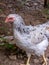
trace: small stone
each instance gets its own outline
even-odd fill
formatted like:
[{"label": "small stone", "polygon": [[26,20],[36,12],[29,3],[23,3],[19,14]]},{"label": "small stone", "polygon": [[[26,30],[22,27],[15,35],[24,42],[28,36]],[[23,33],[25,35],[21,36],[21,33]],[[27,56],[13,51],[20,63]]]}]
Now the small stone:
[{"label": "small stone", "polygon": [[24,4],[28,6],[29,6],[29,3]]},{"label": "small stone", "polygon": [[39,60],[35,59],[34,58],[34,63],[39,63]]},{"label": "small stone", "polygon": [[34,3],[34,5],[38,5],[38,3]]},{"label": "small stone", "polygon": [[24,64],[19,64],[22,65],[26,65]]},{"label": "small stone", "polygon": [[12,4],[9,4],[8,7],[12,7]]},{"label": "small stone", "polygon": [[16,60],[16,55],[11,55],[8,57],[12,60]]}]

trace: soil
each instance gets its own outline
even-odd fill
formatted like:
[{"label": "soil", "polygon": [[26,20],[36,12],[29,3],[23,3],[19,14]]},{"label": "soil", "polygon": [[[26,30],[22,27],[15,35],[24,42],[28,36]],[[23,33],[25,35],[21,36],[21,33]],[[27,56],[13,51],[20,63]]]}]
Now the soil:
[{"label": "soil", "polygon": [[[18,1],[20,0],[0,0],[0,36],[7,36],[11,35],[9,36],[13,35],[12,26],[12,24],[5,24],[5,22],[4,22],[7,15],[11,13],[16,13],[22,16],[26,24],[27,25],[31,25],[29,24],[34,25],[41,24],[47,22],[47,20],[48,20],[46,15],[42,12],[44,10],[43,5],[43,0],[28,0],[25,4],[25,1],[23,5],[21,2],[23,0]],[[12,49],[10,50],[6,48],[6,50],[4,47],[0,47],[0,65],[25,65],[27,60],[27,56],[26,53],[22,50],[17,47],[15,48],[17,48],[14,52]],[[30,63],[30,65],[42,65],[43,61],[42,57],[43,56],[39,57],[35,55],[34,54],[31,58]],[[49,65],[49,46],[46,52],[45,50],[46,54],[45,53],[46,57],[48,64]],[[19,49],[19,52],[18,53],[17,50]],[[22,51],[24,52],[20,52],[21,51]]]}]

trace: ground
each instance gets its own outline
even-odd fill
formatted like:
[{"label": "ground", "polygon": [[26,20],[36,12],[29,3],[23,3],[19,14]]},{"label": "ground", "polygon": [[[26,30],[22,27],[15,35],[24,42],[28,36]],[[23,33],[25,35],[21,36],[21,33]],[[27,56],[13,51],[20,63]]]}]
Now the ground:
[{"label": "ground", "polygon": [[[5,54],[9,51],[5,52],[2,48],[2,51],[0,48],[0,65],[21,65],[21,64],[25,65],[27,58],[26,56],[23,56],[27,54],[22,55],[23,54],[21,53],[18,54],[22,54],[20,55],[15,54],[17,55],[15,55],[11,54],[13,55],[9,55]],[[30,65],[42,65],[43,61],[42,57],[43,56],[39,57],[35,55],[33,55],[32,57],[31,55]],[[49,65],[49,50],[48,52],[49,48],[48,47],[46,54],[46,57],[48,64]],[[17,50],[16,49],[16,51],[17,51]],[[20,57],[17,57],[18,56]]]},{"label": "ground", "polygon": [[[10,34],[10,36],[13,35],[13,32],[11,28],[12,28],[12,24],[5,24],[4,22],[7,15],[11,13],[15,13],[20,14],[23,18],[26,24],[28,25],[32,24],[30,25],[34,25],[41,24],[47,22],[48,19],[49,21],[49,12],[48,8],[44,9],[43,4],[43,0],[29,0],[26,2],[23,1],[23,5],[21,2],[23,0],[18,1],[20,0],[15,1],[17,0],[3,0],[5,1],[0,0],[0,38],[0,43],[8,43],[6,42],[5,41],[1,39],[1,37],[9,36]],[[7,47],[1,47],[0,45],[0,65],[18,65],[22,64],[25,65],[27,58],[27,56],[25,52],[23,50],[23,53],[21,52],[17,52],[18,49],[13,50],[13,48],[12,50],[10,46],[10,49],[5,48]],[[35,55],[34,54],[31,58],[30,63],[32,65],[42,65],[43,61],[42,57],[38,57]],[[46,52],[45,56],[46,54],[48,65],[49,63],[49,46],[48,49],[44,52]],[[13,59],[14,60],[9,59],[9,57]],[[19,49],[19,51],[22,51],[22,50]],[[10,41],[7,42],[10,43]]]}]

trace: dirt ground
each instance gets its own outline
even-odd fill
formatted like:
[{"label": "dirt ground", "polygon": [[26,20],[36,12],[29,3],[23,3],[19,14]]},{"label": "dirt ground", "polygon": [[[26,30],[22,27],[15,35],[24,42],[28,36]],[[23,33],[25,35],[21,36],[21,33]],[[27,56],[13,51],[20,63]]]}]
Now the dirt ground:
[{"label": "dirt ground", "polygon": [[[37,25],[37,24],[41,24],[47,22],[48,19],[47,18],[47,16],[41,11],[45,8],[43,8],[43,0],[33,0],[31,1],[31,0],[24,5],[21,5],[21,3],[15,0],[0,0],[0,36],[9,36],[9,35],[13,35],[12,26],[11,24],[6,24],[4,22],[7,15],[11,13],[17,13],[20,14],[23,18],[26,24],[29,25],[31,24],[31,25]],[[22,53],[22,52],[20,52],[20,53],[18,52],[18,53],[16,53],[17,52],[17,49],[14,52],[11,52],[10,50],[5,49],[3,47],[2,48],[0,47],[0,65],[25,65],[27,60],[27,56],[25,52]],[[42,65],[43,62],[42,56],[41,57],[38,57],[38,56],[34,55],[31,57],[31,60],[30,60],[30,65]],[[45,54],[46,55],[46,57],[48,64],[49,65],[49,46],[48,49],[45,52],[47,53]],[[19,49],[19,51],[23,51]],[[10,53],[8,54],[8,53]],[[14,4],[14,5],[13,4]],[[1,43],[1,42],[0,42]],[[16,51],[16,52],[15,52]],[[9,57],[10,57],[10,58]],[[11,59],[10,58],[11,58]]]},{"label": "dirt ground", "polygon": [[[6,56],[5,51],[1,50],[0,51],[0,65],[25,65],[27,60],[27,56],[23,56],[27,54],[22,55],[22,53],[18,53],[21,54],[22,57],[20,57],[20,55],[15,54],[17,55],[7,55]],[[32,57],[31,55],[30,64],[31,65],[42,65],[43,64],[43,60],[42,56],[40,57],[39,57],[35,55],[33,55]],[[46,55],[47,62],[48,64],[46,65],[49,65],[49,50],[48,52],[49,49],[49,48],[48,48],[45,55]],[[7,54],[8,52],[9,51],[6,52]],[[18,55],[19,57],[20,58],[17,57]],[[16,49],[16,51],[17,51],[17,50]]]}]

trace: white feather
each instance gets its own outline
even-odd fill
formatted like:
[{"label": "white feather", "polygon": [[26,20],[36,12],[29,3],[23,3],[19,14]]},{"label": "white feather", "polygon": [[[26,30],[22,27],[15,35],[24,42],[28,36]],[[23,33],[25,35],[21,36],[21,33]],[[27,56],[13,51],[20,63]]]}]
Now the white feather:
[{"label": "white feather", "polygon": [[[27,52],[31,54],[33,53],[33,52],[39,56],[43,54],[43,52],[47,49],[48,45],[48,38],[46,36],[49,32],[48,33],[47,32],[45,36],[45,32],[48,30],[44,29],[49,25],[47,23],[45,24],[33,26],[29,25],[31,26],[26,26],[23,19],[22,18],[22,17],[17,14],[12,14],[7,17],[13,17],[11,16],[15,17],[15,20],[13,24],[14,26],[13,25],[14,36],[16,41],[16,45]],[[46,26],[46,24],[47,24],[47,25]]]}]

